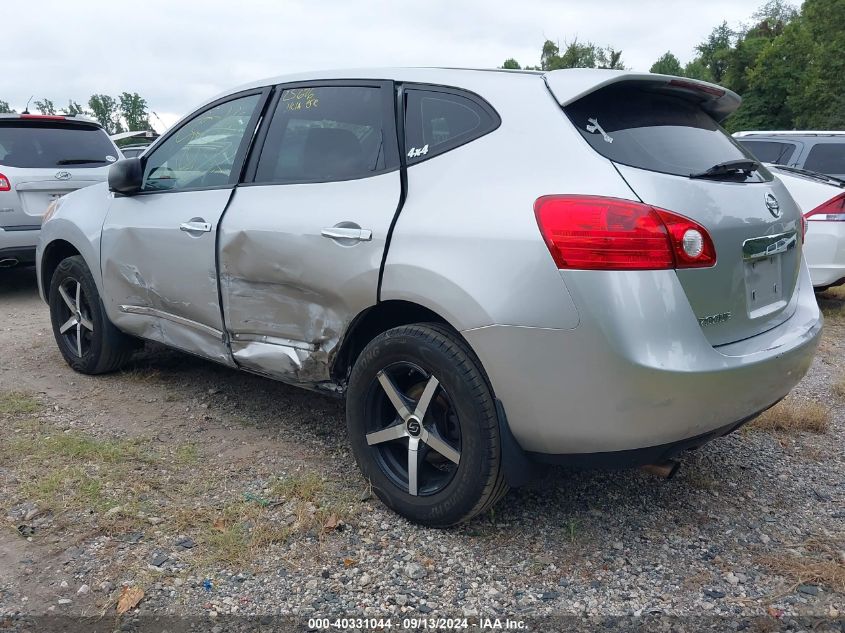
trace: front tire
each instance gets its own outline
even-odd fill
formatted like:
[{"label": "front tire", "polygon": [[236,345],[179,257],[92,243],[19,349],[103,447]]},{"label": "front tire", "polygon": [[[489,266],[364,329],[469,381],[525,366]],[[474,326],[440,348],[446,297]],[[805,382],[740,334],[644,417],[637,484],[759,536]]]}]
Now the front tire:
[{"label": "front tire", "polygon": [[378,336],[367,345],[354,364],[349,381],[346,412],[350,442],[358,464],[379,498],[389,507],[411,521],[433,527],[447,527],[466,521],[493,506],[508,490],[501,463],[501,446],[494,398],[480,364],[468,346],[452,331],[438,324],[419,324],[394,328]]},{"label": "front tire", "polygon": [[126,362],[136,347],[132,339],[115,328],[107,318],[96,285],[88,267],[81,256],[73,256],[63,260],[56,269],[51,280],[48,296],[53,333],[62,356],[71,368],[78,372],[86,374],[99,374],[114,371]]}]

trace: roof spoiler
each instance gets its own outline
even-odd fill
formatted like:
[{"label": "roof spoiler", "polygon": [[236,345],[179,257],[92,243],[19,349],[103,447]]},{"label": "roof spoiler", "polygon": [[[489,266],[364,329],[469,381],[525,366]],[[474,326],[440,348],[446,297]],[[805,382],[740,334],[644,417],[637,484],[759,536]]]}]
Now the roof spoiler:
[{"label": "roof spoiler", "polygon": [[658,74],[596,69],[566,69],[547,72],[544,76],[547,86],[561,106],[566,106],[593,92],[614,84],[628,84],[659,88],[664,91],[675,91],[683,95],[697,99],[703,109],[715,119],[721,121],[738,108],[742,98],[734,92],[714,84],[694,79]]}]

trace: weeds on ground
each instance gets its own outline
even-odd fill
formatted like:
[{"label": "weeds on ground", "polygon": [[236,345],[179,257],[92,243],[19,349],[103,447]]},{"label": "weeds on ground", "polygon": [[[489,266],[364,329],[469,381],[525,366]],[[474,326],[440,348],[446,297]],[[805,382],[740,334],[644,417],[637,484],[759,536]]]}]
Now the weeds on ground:
[{"label": "weeds on ground", "polygon": [[845,323],[845,286],[837,286],[817,295],[817,300],[828,325],[840,325]]},{"label": "weeds on ground", "polygon": [[244,567],[252,563],[263,550],[275,544],[284,543],[306,532],[320,537],[341,527],[350,520],[355,510],[355,502],[350,493],[335,482],[328,481],[313,473],[296,473],[291,475],[277,478],[260,495],[249,493],[216,509],[186,509],[174,518],[174,527],[181,532],[196,535],[202,546],[202,553],[199,564],[205,566],[219,565],[222,561],[229,565]]},{"label": "weeds on ground", "polygon": [[817,402],[807,401],[797,401],[790,399],[785,399],[759,416],[749,425],[753,428],[769,431],[774,431],[790,433],[807,432],[819,434],[827,432],[831,423],[831,413],[830,408]]},{"label": "weeds on ground", "polygon": [[13,436],[4,439],[0,453],[0,463],[8,463],[14,467],[17,479],[23,482],[15,491],[28,501],[37,503],[42,510],[55,513],[92,511],[102,512],[120,504],[130,495],[135,483],[133,474],[138,466],[150,463],[153,458],[144,440],[101,440],[76,431],[64,432],[54,429],[45,430],[36,424],[25,425]]},{"label": "weeds on ground", "polygon": [[102,438],[77,430],[63,430],[46,420],[19,416],[36,411],[40,405],[28,395],[0,393],[0,417],[13,416],[14,425],[0,425],[0,464],[13,475],[14,486],[0,482],[0,517],[28,502],[38,507],[35,538],[67,528],[117,536],[147,530],[153,523],[165,534],[191,536],[198,545],[184,556],[190,565],[218,568],[222,565],[249,566],[269,548],[307,534],[321,538],[349,522],[361,503],[352,489],[340,482],[326,479],[313,472],[301,471],[274,478],[256,493],[239,489],[224,494],[220,492],[234,483],[225,470],[197,466],[204,458],[198,445],[188,442],[173,447],[145,438]]},{"label": "weeds on ground", "polygon": [[831,389],[832,393],[837,397],[841,399],[845,399],[845,375],[836,380],[833,385]]},{"label": "weeds on ground", "polygon": [[794,585],[805,584],[822,584],[834,592],[845,593],[845,559],[842,554],[845,549],[845,541],[821,537],[813,537],[786,552],[774,555],[767,555],[761,559],[762,565],[791,581]]},{"label": "weeds on ground", "polygon": [[199,450],[196,444],[189,443],[187,444],[183,444],[178,447],[175,452],[175,460],[178,465],[192,465],[197,463],[200,458]]},{"label": "weeds on ground", "polygon": [[33,413],[39,410],[40,406],[39,402],[32,396],[28,394],[20,392],[0,392],[0,417],[10,417]]},{"label": "weeds on ground", "polygon": [[163,380],[161,372],[158,368],[149,366],[137,365],[128,368],[121,371],[121,377],[130,381],[146,384],[160,382]]}]

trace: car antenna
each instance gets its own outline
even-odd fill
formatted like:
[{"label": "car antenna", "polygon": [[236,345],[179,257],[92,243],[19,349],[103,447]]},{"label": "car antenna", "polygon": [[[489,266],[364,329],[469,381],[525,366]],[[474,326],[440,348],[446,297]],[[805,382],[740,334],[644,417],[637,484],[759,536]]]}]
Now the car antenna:
[{"label": "car antenna", "polygon": [[23,110],[22,114],[30,114],[29,109],[29,105],[32,100],[34,96],[35,95],[32,95],[27,102],[24,111]]},{"label": "car antenna", "polygon": [[[163,126],[165,130],[167,129],[167,125],[162,121],[155,111],[151,111],[151,112],[159,122]],[[157,131],[153,128],[153,131]]]}]

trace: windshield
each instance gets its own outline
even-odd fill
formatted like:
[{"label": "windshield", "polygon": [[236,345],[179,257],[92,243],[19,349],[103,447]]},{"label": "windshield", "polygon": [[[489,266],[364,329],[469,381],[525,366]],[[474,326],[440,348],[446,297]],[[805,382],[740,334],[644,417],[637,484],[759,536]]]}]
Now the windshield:
[{"label": "windshield", "polygon": [[83,125],[53,121],[48,123],[14,120],[0,122],[0,165],[21,168],[52,168],[66,166],[77,168],[95,168],[117,161],[117,152],[106,134],[101,128],[91,125]]},{"label": "windshield", "polygon": [[[566,107],[565,112],[582,135],[595,150],[612,161],[652,171],[682,176],[701,173],[729,161],[753,159],[750,153],[733,140],[710,115],[694,101],[667,92],[623,85],[613,85],[587,95]],[[751,181],[770,180],[772,176],[765,170],[748,173],[747,179]]]}]

